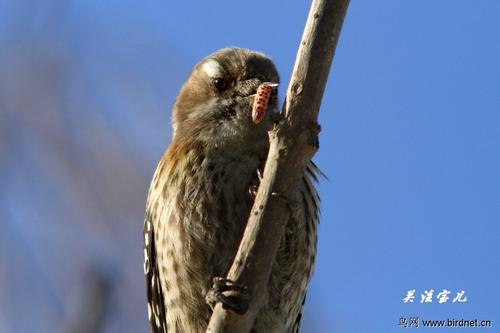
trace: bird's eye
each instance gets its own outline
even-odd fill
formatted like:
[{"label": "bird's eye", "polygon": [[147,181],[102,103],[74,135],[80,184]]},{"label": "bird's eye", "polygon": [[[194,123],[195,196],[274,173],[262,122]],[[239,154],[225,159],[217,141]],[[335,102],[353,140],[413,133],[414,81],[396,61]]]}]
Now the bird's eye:
[{"label": "bird's eye", "polygon": [[223,78],[214,78],[212,82],[215,88],[220,92],[221,92],[227,89],[228,85],[228,81]]}]

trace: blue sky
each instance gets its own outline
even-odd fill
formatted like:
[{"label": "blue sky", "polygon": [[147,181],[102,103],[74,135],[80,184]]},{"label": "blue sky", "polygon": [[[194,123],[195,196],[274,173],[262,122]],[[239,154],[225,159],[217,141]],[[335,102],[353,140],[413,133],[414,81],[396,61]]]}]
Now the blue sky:
[{"label": "blue sky", "polygon": [[[404,331],[398,324],[401,316],[425,319],[465,319],[492,320],[494,327],[500,324],[500,166],[500,1],[394,1],[351,1],[320,112],[320,149],[314,159],[330,180],[321,181],[322,210],[317,265],[305,311],[304,326],[310,332],[382,333]],[[263,51],[274,59],[282,78],[281,98],[289,78],[309,6],[307,1],[200,2],[194,1],[74,1],[66,3],[70,15],[63,27],[78,27],[79,22],[86,22],[86,30],[72,30],[67,48],[81,58],[83,75],[91,82],[93,70],[124,78],[122,84],[145,90],[128,97],[126,106],[120,103],[120,95],[113,95],[103,84],[85,92],[108,107],[102,118],[115,123],[134,124],[138,140],[130,140],[124,132],[116,138],[138,153],[144,150],[147,158],[137,164],[147,174],[151,174],[170,137],[169,111],[178,89],[194,64],[209,53],[226,46],[238,46]],[[420,304],[420,294],[429,289],[451,291],[453,296],[464,289],[467,302],[438,304],[435,298],[431,304]],[[145,96],[152,109],[159,109],[153,118],[132,107]],[[416,289],[415,303],[405,305],[402,300],[411,289]],[[87,49],[84,40],[97,40],[102,47]],[[436,331],[467,332],[474,329],[436,329]],[[148,131],[154,117],[164,122]],[[46,23],[34,20],[33,32]],[[83,123],[77,130],[87,133]]]}]

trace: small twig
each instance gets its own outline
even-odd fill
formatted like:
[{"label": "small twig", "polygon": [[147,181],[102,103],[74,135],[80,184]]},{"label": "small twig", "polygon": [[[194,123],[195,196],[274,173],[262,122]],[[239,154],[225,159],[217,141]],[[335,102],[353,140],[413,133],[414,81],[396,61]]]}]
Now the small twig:
[{"label": "small twig", "polygon": [[275,256],[287,222],[291,215],[290,203],[295,201],[294,195],[308,163],[317,150],[319,127],[317,120],[320,105],[334,53],[348,5],[349,0],[317,0],[312,3],[288,89],[283,112],[285,116],[270,132],[270,148],[264,171],[263,179],[261,183],[239,248],[227,278],[239,285],[246,286],[251,293],[252,297],[246,314],[240,315],[223,308],[220,302],[215,307],[206,333],[246,333],[250,331],[257,314],[266,299],[267,286]]}]

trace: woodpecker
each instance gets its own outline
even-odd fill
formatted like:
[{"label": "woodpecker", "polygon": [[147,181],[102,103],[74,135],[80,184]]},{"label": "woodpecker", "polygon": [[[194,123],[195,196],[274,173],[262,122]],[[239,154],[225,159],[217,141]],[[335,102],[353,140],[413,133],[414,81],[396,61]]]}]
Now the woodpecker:
[{"label": "woodpecker", "polygon": [[[265,114],[256,121],[252,121],[252,108],[258,87],[265,82],[278,83],[279,77],[273,62],[262,53],[240,48],[224,48],[206,57],[196,65],[179,92],[172,110],[173,135],[171,143],[158,164],[149,189],[144,222],[144,269],[146,281],[148,316],[153,333],[204,333],[213,310],[206,299],[212,288],[214,278],[226,276],[238,248],[254,199],[251,189],[258,186],[263,165],[269,149],[268,133],[278,112],[278,99],[276,91],[270,96]],[[271,273],[265,303],[256,317],[252,331],[256,333],[293,333],[298,332],[307,286],[310,280],[315,260],[319,209],[319,197],[313,184],[317,181],[317,169],[311,161],[294,195],[298,203],[297,211],[287,224]]]}]

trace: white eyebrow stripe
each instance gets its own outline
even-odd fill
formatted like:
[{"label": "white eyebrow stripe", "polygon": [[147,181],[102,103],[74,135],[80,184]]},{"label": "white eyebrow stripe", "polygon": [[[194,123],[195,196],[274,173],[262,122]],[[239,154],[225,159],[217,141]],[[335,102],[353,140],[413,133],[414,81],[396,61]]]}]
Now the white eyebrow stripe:
[{"label": "white eyebrow stripe", "polygon": [[215,60],[211,59],[202,64],[202,68],[206,73],[209,77],[214,78],[222,75],[222,69],[221,65]]}]

